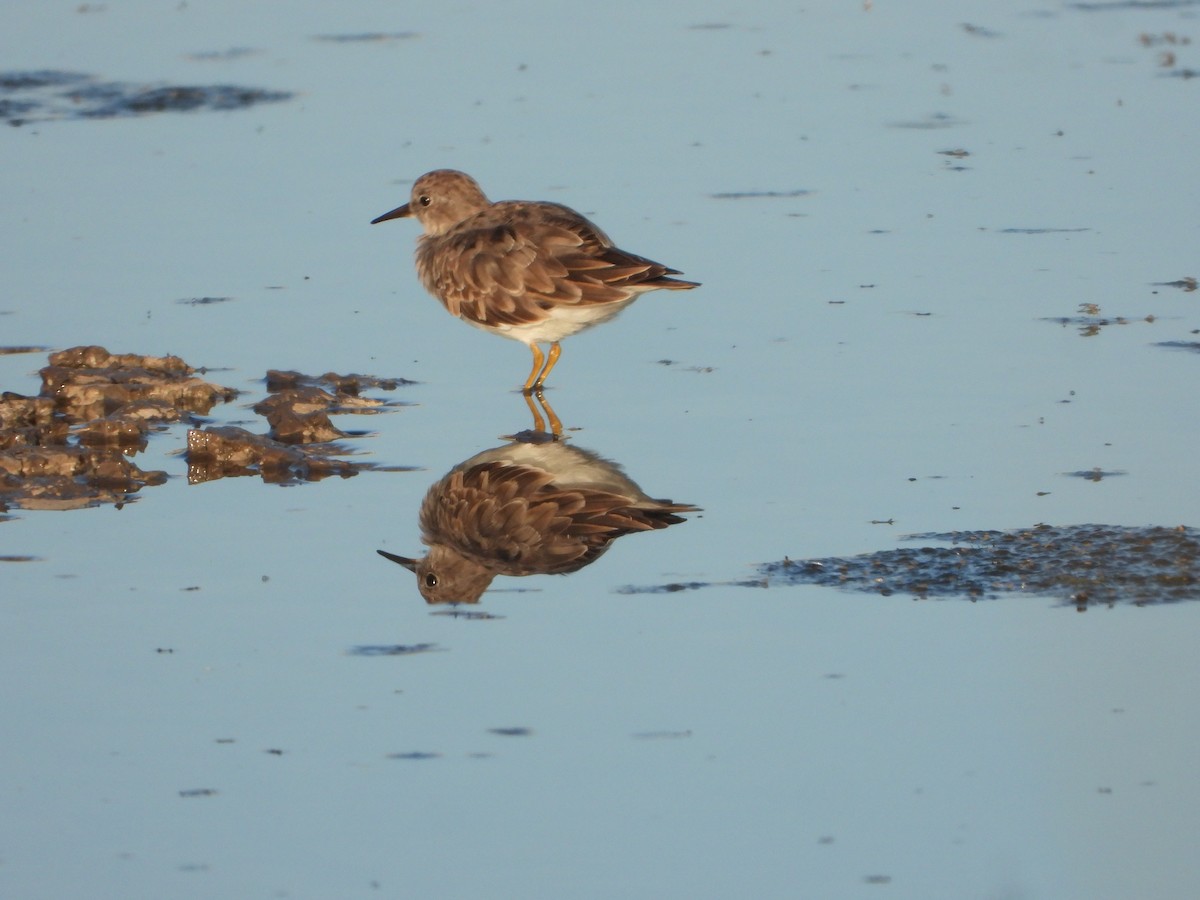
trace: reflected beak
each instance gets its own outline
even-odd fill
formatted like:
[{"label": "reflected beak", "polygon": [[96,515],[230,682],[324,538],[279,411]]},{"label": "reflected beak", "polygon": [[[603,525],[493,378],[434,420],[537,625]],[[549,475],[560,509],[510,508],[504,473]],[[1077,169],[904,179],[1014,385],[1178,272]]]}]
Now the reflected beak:
[{"label": "reflected beak", "polygon": [[377,550],[378,554],[387,559],[401,565],[415,573],[418,560],[407,558],[381,550]]},{"label": "reflected beak", "polygon": [[393,219],[411,216],[410,204],[406,204],[379,216],[371,221],[371,224],[375,224]]}]

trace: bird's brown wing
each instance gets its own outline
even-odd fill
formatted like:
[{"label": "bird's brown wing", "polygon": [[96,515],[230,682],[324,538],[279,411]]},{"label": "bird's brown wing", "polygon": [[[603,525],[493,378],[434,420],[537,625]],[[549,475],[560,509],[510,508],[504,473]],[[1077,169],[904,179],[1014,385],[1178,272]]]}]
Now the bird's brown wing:
[{"label": "bird's brown wing", "polygon": [[424,543],[451,546],[464,556],[502,574],[567,573],[583,567],[599,556],[614,538],[633,532],[663,528],[684,520],[673,513],[693,509],[682,505],[661,509],[635,507],[627,497],[605,491],[555,487],[553,474],[537,468],[494,461],[451,472],[430,490],[421,506],[420,521]]},{"label": "bird's brown wing", "polygon": [[679,289],[694,287],[693,283],[667,277],[678,271],[616,248],[599,228],[569,208],[549,203],[505,202],[494,204],[444,234],[422,238],[417,249],[417,271],[428,290],[440,299],[452,314],[486,326],[521,325],[542,321],[555,306],[608,304],[624,301],[643,291],[660,288]]}]

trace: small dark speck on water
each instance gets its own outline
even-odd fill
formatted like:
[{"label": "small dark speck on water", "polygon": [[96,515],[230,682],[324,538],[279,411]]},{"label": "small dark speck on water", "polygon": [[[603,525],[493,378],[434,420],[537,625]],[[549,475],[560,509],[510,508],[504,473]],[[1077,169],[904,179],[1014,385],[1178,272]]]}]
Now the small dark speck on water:
[{"label": "small dark speck on water", "polygon": [[401,656],[412,655],[429,652],[437,652],[445,650],[434,643],[420,643],[411,645],[360,645],[352,648],[348,651],[348,655],[369,657],[382,656]]},{"label": "small dark speck on water", "polygon": [[530,736],[534,733],[531,728],[519,726],[501,727],[489,728],[488,732],[499,736],[512,737],[519,737]]},{"label": "small dark speck on water", "polygon": [[1157,342],[1155,346],[1166,349],[1170,349],[1183,350],[1195,352],[1200,352],[1200,342],[1176,341]]},{"label": "small dark speck on water", "polygon": [[1196,291],[1198,284],[1197,278],[1189,276],[1175,281],[1153,283],[1153,286],[1164,286],[1177,288],[1186,292]]},{"label": "small dark speck on water", "polygon": [[406,760],[426,760],[440,758],[442,754],[434,752],[414,751],[409,752],[393,753],[387,755],[387,759]]},{"label": "small dark speck on water", "polygon": [[709,196],[714,199],[749,199],[768,198],[772,199],[801,197],[810,195],[813,191],[806,189],[796,189],[785,191],[774,190],[758,191],[739,191],[714,193]]},{"label": "small dark speck on water", "polygon": [[864,882],[868,884],[889,884],[892,880],[891,876],[879,874],[864,876]]},{"label": "small dark speck on water", "polygon": [[961,27],[966,33],[976,37],[989,38],[998,38],[1002,34],[988,28],[967,23],[962,23]]},{"label": "small dark speck on water", "polygon": [[418,32],[408,31],[400,32],[373,32],[338,34],[325,34],[313,36],[313,40],[334,43],[355,43],[380,42],[415,39],[420,36]]},{"label": "small dark speck on water", "polygon": [[1064,228],[1042,227],[1011,227],[1007,228],[999,229],[997,233],[1006,234],[1039,235],[1044,234],[1071,233],[1078,233],[1090,231],[1092,229],[1086,227]]},{"label": "small dark speck on water", "polygon": [[216,304],[231,301],[235,298],[229,297],[207,297],[183,298],[176,300],[176,303],[183,305],[191,305],[195,306]]},{"label": "small dark speck on water", "polygon": [[179,790],[179,796],[185,798],[216,796],[217,790],[209,788],[199,788],[195,789]]},{"label": "small dark speck on water", "polygon": [[1095,482],[1099,482],[1103,479],[1128,474],[1124,471],[1120,470],[1105,471],[1096,466],[1094,469],[1062,473],[1066,476],[1080,478]]}]

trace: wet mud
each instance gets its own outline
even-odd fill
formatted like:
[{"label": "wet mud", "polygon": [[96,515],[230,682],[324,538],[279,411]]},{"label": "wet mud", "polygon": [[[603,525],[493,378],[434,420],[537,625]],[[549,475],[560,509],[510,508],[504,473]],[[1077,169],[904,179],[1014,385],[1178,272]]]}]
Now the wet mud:
[{"label": "wet mud", "polygon": [[35,397],[4,390],[0,397],[0,513],[12,509],[74,509],[106,504],[122,505],[134,500],[143,487],[166,483],[168,472],[142,469],[133,461],[154,436],[180,424],[190,425],[186,438],[189,483],[194,484],[234,475],[256,475],[273,484],[312,481],[332,475],[347,477],[373,465],[339,458],[352,452],[334,439],[361,435],[334,427],[330,415],[391,411],[400,404],[362,395],[365,389],[393,390],[407,381],[358,375],[307,376],[296,372],[270,371],[266,379],[269,396],[254,407],[270,426],[268,434],[256,434],[241,427],[206,425],[200,417],[239,396],[238,390],[204,380],[200,371],[178,357],[111,353],[100,346],[81,346],[49,354],[48,364],[39,371],[43,387]]},{"label": "wet mud", "polygon": [[1083,612],[1092,606],[1110,606],[1120,603],[1151,605],[1200,599],[1200,530],[1188,527],[1081,525],[1059,527],[1040,524],[1031,528],[1006,531],[966,531],[909,535],[906,540],[949,543],[954,546],[928,546],[887,550],[855,556],[781,560],[758,565],[758,577],[720,582],[680,582],[619,588],[618,594],[667,594],[720,586],[760,588],[817,585],[885,596],[900,595],[918,599],[955,598],[982,600],[1017,594],[1055,597]]},{"label": "wet mud", "polygon": [[1119,603],[1154,604],[1200,599],[1200,530],[1184,527],[1128,527],[1092,524],[1059,527],[1043,525],[1013,531],[967,531],[910,535],[908,539],[953,544],[889,550],[852,557],[778,561],[759,566],[766,586],[814,584],[885,595],[902,594],[918,598],[953,597],[992,599],[1011,594],[1036,594],[1057,597],[1079,609]]},{"label": "wet mud", "polygon": [[204,381],[181,358],[110,353],[102,347],[84,346],[49,354],[49,364],[40,370],[42,389],[33,397],[6,391],[0,395],[0,509],[69,509],[130,502],[142,487],[166,482],[167,472],[142,470],[130,458],[145,449],[150,435],[190,415],[207,413],[215,404],[233,399],[238,391]]},{"label": "wet mud", "polygon": [[[269,432],[262,436],[237,426],[215,426],[189,430],[187,437],[188,480],[191,485],[226,477],[257,475],[268,483],[285,484],[320,480],[329,476],[350,477],[363,470],[377,468],[376,464],[340,458],[352,451],[337,440],[363,434],[341,430],[332,423],[330,416],[349,414],[366,415],[392,411],[401,404],[362,395],[365,389],[391,390],[413,383],[404,379],[386,379],[355,374],[310,376],[295,371],[269,370],[265,379],[268,396],[252,409],[267,420]],[[387,471],[405,471],[405,467],[388,467]]]},{"label": "wet mud", "polygon": [[280,102],[291,99],[294,93],[231,85],[153,85],[106,81],[90,74],[53,70],[29,71],[0,72],[0,117],[14,127],[35,122],[71,119],[102,119],[140,116],[169,112],[224,111],[243,109],[260,104]]}]

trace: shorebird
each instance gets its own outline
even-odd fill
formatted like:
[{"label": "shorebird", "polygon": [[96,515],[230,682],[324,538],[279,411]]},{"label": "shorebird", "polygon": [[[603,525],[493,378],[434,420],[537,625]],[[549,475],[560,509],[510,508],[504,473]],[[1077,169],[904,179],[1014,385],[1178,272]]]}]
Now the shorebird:
[{"label": "shorebird", "polygon": [[411,570],[417,577],[419,590],[427,603],[476,603],[496,575],[570,574],[596,561],[616,538],[637,532],[661,529],[686,521],[681,514],[699,511],[699,507],[650,497],[614,463],[588,451],[534,432],[522,432],[507,445],[484,451],[456,466],[428,490],[418,515],[423,539],[430,551],[418,560],[378,550],[378,554]]},{"label": "shorebird", "polygon": [[[560,357],[562,339],[613,317],[643,293],[655,290],[689,290],[699,283],[669,277],[680,271],[617,248],[603,231],[578,212],[557,203],[537,201],[489,201],[475,180],[461,171],[442,169],[423,174],[413,185],[409,202],[374,219],[371,224],[404,217],[416,217],[424,229],[416,250],[416,270],[423,285],[453,315],[483,330],[525,343],[532,350],[533,366],[523,388],[525,393],[540,390]],[[539,346],[542,342],[551,345],[545,354]]]}]

